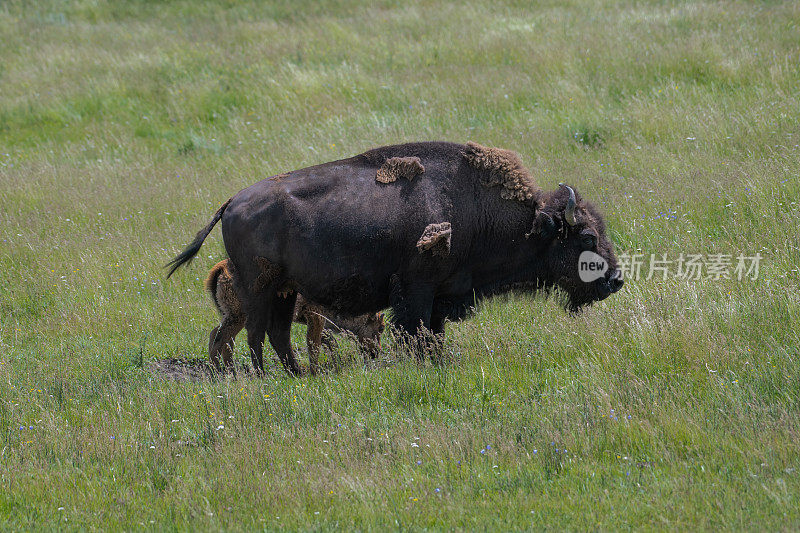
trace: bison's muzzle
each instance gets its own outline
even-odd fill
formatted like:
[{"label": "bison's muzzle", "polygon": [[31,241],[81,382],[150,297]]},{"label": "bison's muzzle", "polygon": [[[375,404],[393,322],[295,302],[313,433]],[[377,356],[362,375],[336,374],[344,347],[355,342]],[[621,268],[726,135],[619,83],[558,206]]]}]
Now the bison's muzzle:
[{"label": "bison's muzzle", "polygon": [[615,269],[615,270],[607,272],[605,277],[597,280],[598,286],[598,291],[600,296],[600,300],[604,299],[610,295],[617,292],[622,288],[624,281],[622,271]]}]

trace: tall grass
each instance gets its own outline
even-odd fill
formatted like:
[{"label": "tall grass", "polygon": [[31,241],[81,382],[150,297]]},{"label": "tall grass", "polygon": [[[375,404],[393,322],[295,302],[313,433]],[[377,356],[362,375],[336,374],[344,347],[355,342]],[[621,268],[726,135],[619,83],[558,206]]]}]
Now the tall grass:
[{"label": "tall grass", "polygon": [[[800,488],[798,207],[800,164],[800,8],[793,2],[473,2],[465,6],[432,2],[62,2],[0,3],[0,381],[0,527],[7,529],[537,529],[798,529]],[[339,372],[300,380],[287,378],[271,360],[269,377],[174,382],[153,369],[155,359],[205,357],[207,335],[217,319],[200,280],[224,253],[219,232],[212,233],[198,260],[165,283],[162,267],[228,197],[246,185],[278,172],[355,154],[381,144],[424,139],[470,140],[517,150],[544,189],[566,181],[600,205],[619,253],[763,255],[758,280],[630,280],[623,291],[578,316],[569,316],[552,300],[519,293],[481,303],[473,318],[448,327],[446,364],[418,366],[387,349],[379,365],[363,368],[349,343],[341,343]],[[304,331],[297,327],[292,339],[301,349]],[[246,348],[239,345],[235,356],[247,364]]]}]

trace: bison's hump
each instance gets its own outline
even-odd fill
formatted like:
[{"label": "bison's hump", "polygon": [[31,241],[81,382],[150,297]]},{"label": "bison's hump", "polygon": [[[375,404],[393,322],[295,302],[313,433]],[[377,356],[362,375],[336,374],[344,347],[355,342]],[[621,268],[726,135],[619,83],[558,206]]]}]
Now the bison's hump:
[{"label": "bison's hump", "polygon": [[489,188],[500,184],[504,189],[500,192],[503,199],[513,199],[524,202],[535,200],[541,193],[529,171],[522,163],[518,155],[514,152],[506,149],[487,147],[470,141],[462,154],[470,166],[486,173],[486,177],[482,179],[482,183]]}]

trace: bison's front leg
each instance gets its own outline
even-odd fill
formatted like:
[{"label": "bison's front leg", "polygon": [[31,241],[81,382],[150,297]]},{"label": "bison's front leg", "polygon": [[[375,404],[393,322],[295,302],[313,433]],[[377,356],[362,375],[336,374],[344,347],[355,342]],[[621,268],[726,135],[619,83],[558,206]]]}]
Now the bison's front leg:
[{"label": "bison's front leg", "polygon": [[440,364],[442,361],[442,355],[444,348],[446,314],[439,313],[435,308],[431,320],[431,359],[434,364]]},{"label": "bison's front leg", "polygon": [[433,313],[431,317],[431,333],[435,336],[439,337],[443,337],[445,332],[445,326],[446,316],[442,314],[437,313]]},{"label": "bison's front leg", "polygon": [[410,337],[411,342],[410,347],[420,362],[423,358],[426,344],[425,337],[429,336],[431,328],[431,319],[434,296],[434,285],[418,282],[404,283],[399,275],[393,275],[391,281],[390,303],[393,313],[393,324],[401,333]]}]

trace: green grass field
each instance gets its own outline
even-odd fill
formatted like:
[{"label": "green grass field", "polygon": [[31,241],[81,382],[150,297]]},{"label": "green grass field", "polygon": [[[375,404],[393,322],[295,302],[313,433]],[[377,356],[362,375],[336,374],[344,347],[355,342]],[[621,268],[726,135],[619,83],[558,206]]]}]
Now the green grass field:
[{"label": "green grass field", "polygon": [[[473,2],[466,6],[425,1],[313,2],[0,1],[0,529],[161,530],[427,530],[800,530],[800,237],[800,5],[794,2],[673,2],[669,1]],[[472,319],[448,326],[446,365],[418,365],[387,348],[379,365],[364,369],[349,342],[324,357],[332,371],[320,377],[288,378],[267,349],[269,375],[264,379],[174,380],[152,365],[165,358],[206,359],[208,332],[218,321],[201,281],[225,250],[216,229],[195,261],[166,282],[163,268],[230,195],[264,177],[397,142],[442,139],[516,149],[543,188],[551,190],[561,181],[574,185],[603,210],[618,254],[720,254],[762,256],[758,279],[649,279],[629,280],[622,291],[578,316],[570,316],[553,300],[520,293],[483,302]],[[303,328],[295,325],[293,338],[304,362]],[[243,337],[235,356],[250,364]]]}]

